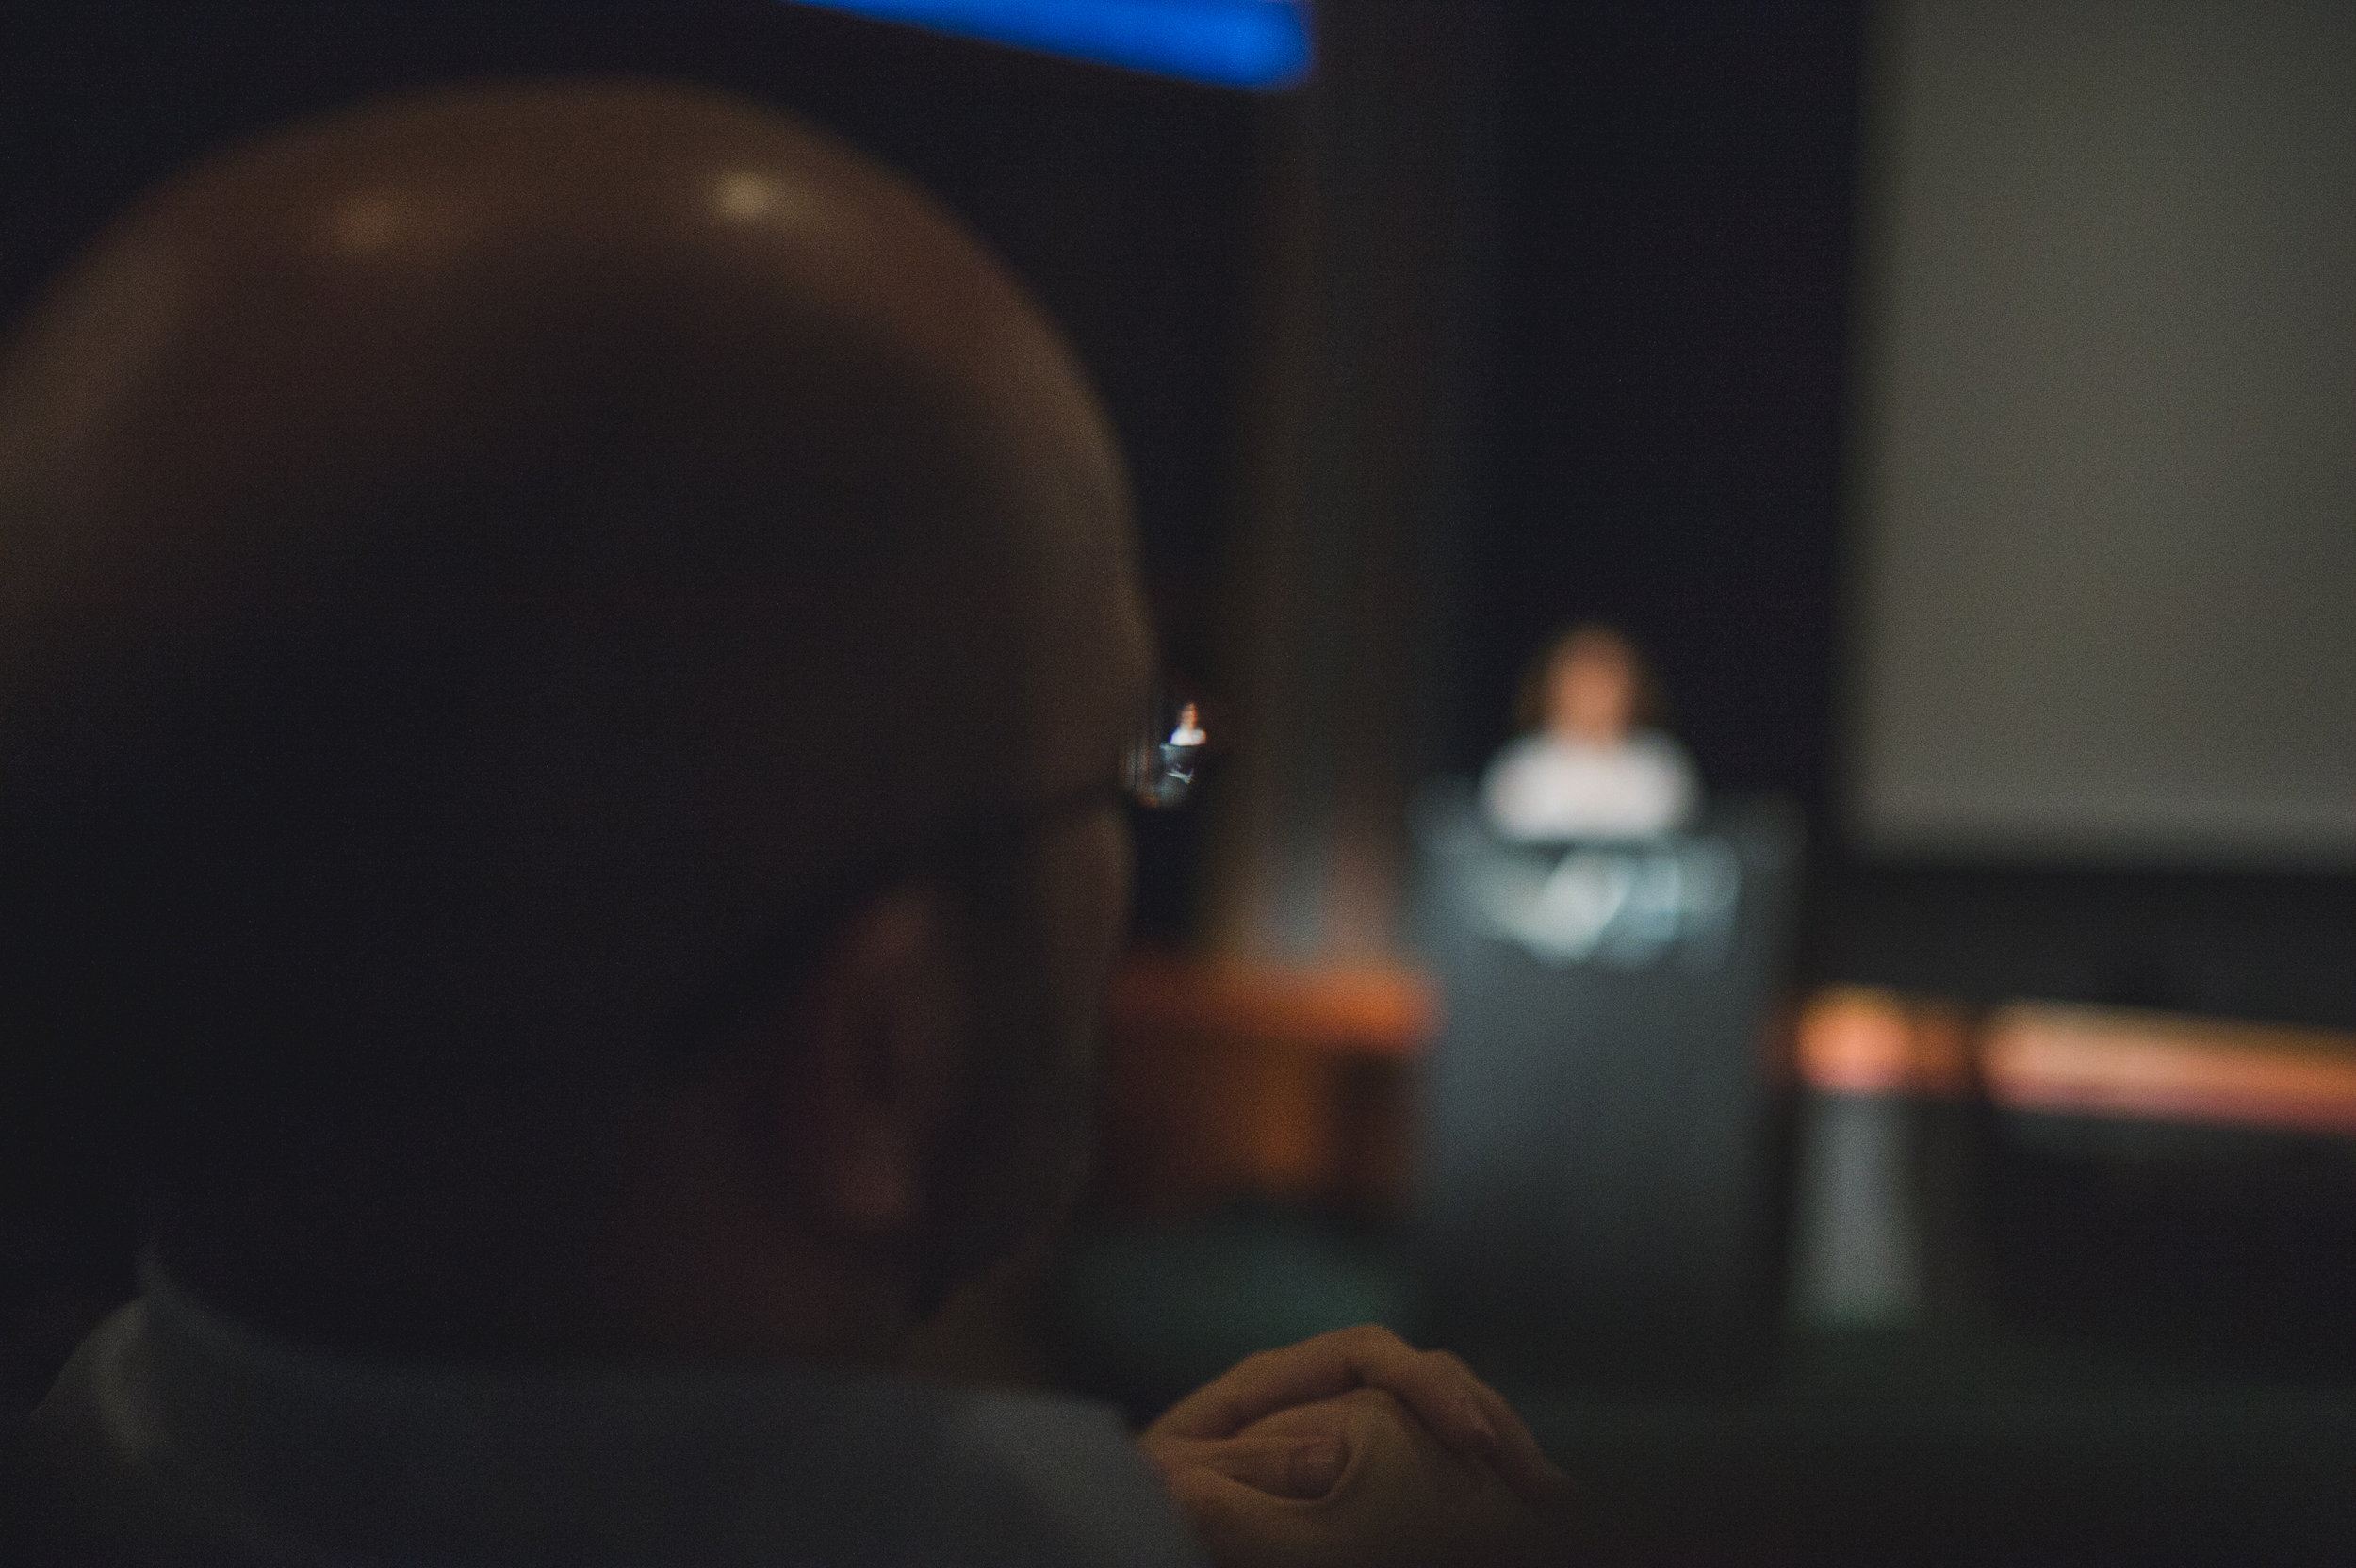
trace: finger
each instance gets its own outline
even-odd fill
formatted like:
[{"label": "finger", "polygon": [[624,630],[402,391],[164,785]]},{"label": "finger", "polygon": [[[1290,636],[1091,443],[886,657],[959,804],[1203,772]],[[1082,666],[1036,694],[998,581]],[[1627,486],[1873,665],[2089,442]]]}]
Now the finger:
[{"label": "finger", "polygon": [[1337,1438],[1248,1437],[1216,1442],[1166,1442],[1147,1447],[1147,1455],[1173,1488],[1184,1470],[1207,1470],[1272,1496],[1311,1502],[1329,1495],[1339,1482],[1349,1460],[1350,1447]]},{"label": "finger", "polygon": [[[1498,1440],[1486,1455],[1502,1478],[1521,1494],[1535,1500],[1560,1494],[1569,1484],[1569,1476],[1545,1454],[1531,1430],[1508,1400],[1466,1368],[1463,1367],[1464,1374]],[[1453,1362],[1459,1359],[1448,1352],[1431,1352]]]},{"label": "finger", "polygon": [[1570,1476],[1543,1451],[1532,1432],[1506,1400],[1483,1385],[1484,1404],[1494,1428],[1499,1434],[1499,1443],[1487,1456],[1500,1477],[1518,1492],[1534,1500],[1559,1494],[1570,1485]]},{"label": "finger", "polygon": [[1485,1457],[1514,1490],[1535,1497],[1559,1493],[1569,1478],[1545,1455],[1527,1425],[1503,1396],[1481,1380],[1462,1359],[1448,1351],[1417,1351],[1390,1336],[1390,1347],[1370,1341],[1360,1372],[1364,1384],[1391,1394],[1406,1405],[1433,1435],[1455,1451]]},{"label": "finger", "polygon": [[1366,1326],[1323,1334],[1295,1346],[1254,1355],[1178,1404],[1153,1424],[1155,1429],[1196,1439],[1225,1439],[1272,1412],[1325,1398],[1360,1387],[1378,1387],[1398,1396],[1441,1440],[1463,1451],[1491,1452],[1501,1440],[1477,1393],[1482,1387],[1455,1357],[1418,1351],[1384,1329]]},{"label": "finger", "polygon": [[1418,1351],[1394,1339],[1391,1348],[1375,1348],[1358,1370],[1362,1384],[1387,1392],[1403,1403],[1431,1432],[1448,1447],[1465,1453],[1494,1456],[1507,1442],[1494,1420],[1490,1401],[1496,1397],[1457,1356],[1443,1351]]},{"label": "finger", "polygon": [[1171,1497],[1214,1562],[1224,1568],[1299,1568],[1318,1563],[1350,1560],[1348,1539],[1335,1542],[1317,1504],[1275,1497],[1208,1467],[1187,1467],[1167,1478]]},{"label": "finger", "polygon": [[1277,1410],[1317,1401],[1356,1386],[1342,1357],[1326,1354],[1321,1336],[1284,1349],[1255,1353],[1176,1403],[1148,1427],[1148,1434],[1163,1433],[1194,1440],[1219,1440],[1231,1437],[1254,1421]]}]

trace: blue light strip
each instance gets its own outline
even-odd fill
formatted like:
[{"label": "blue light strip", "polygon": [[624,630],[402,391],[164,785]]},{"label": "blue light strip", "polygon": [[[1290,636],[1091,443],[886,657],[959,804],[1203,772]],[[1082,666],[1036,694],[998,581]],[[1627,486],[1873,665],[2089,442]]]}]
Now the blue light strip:
[{"label": "blue light strip", "polygon": [[1292,85],[1307,74],[1311,56],[1306,0],[800,0],[808,4],[1044,52],[1220,86],[1268,90]]}]

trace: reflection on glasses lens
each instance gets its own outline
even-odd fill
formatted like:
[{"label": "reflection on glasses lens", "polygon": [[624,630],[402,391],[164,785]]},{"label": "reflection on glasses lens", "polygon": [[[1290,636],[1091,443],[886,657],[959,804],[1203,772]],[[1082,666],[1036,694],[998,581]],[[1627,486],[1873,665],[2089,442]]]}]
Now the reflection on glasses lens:
[{"label": "reflection on glasses lens", "polygon": [[1193,789],[1202,759],[1210,742],[1197,703],[1159,694],[1150,701],[1141,718],[1124,767],[1124,784],[1137,803],[1150,808],[1166,809],[1184,804]]}]

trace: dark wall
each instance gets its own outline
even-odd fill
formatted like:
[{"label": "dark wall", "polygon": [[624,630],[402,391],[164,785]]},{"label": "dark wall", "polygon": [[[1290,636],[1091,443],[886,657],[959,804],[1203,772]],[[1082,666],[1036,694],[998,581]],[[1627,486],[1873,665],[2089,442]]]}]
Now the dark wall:
[{"label": "dark wall", "polygon": [[1659,663],[1683,733],[1712,787],[1791,792],[1821,810],[1829,789],[1836,567],[1861,11],[1857,3],[1599,4],[1578,0],[1515,0],[1501,54],[1497,389],[1489,521],[1464,551],[1468,610],[1454,765],[1474,769],[1505,734],[1506,708],[1522,664],[1550,630],[1574,617],[1621,622]]}]

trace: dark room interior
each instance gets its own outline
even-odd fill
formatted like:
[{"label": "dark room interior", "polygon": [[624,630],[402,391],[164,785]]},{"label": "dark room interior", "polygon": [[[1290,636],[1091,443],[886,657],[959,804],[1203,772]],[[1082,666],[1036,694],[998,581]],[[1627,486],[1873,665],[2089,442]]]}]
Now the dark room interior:
[{"label": "dark room interior", "polygon": [[[126,202],[193,160],[294,118],[390,92],[513,75],[668,77],[792,110],[908,172],[983,237],[1071,338],[1126,451],[1147,594],[1164,666],[1202,693],[1216,733],[1199,809],[1137,813],[1132,944],[1111,981],[1094,1184],[1038,1266],[941,1333],[943,1366],[1108,1399],[1139,1425],[1244,1354],[1364,1320],[1464,1352],[1576,1479],[1597,1561],[1973,1562],[2346,1560],[2356,1532],[2356,12],[2335,4],[2072,1],[1993,44],[1996,8],[1918,0],[1308,0],[1317,57],[1302,80],[1260,90],[1207,85],[775,0],[86,4],[0,20],[0,321],[15,321]],[[1959,167],[2069,183],[2073,138],[2133,139],[2138,105],[2185,103],[2182,144],[2115,153],[2176,246],[2145,327],[2205,343],[2199,316],[2273,228],[2310,236],[2268,302],[2321,302],[2305,332],[2254,315],[2185,384],[2266,384],[2210,424],[2136,381],[2121,406],[2168,410],[2156,449],[2234,442],[2195,544],[2264,561],[2209,596],[2194,545],[2137,544],[2136,449],[2054,443],[2120,511],[2057,500],[2043,536],[2011,530],[2040,433],[1990,435],[1936,389],[1984,372],[1972,323],[2003,317],[2011,252],[1931,262]],[[138,1293],[139,1221],[101,1154],[106,1086],[73,1057],[16,1040],[0,1088],[0,1421],[20,1421],[92,1324]],[[1664,848],[1503,842],[1476,821],[1484,770],[1519,731],[1513,694],[1566,629],[1593,623],[1640,650],[1705,802]],[[2171,708],[2120,743],[2187,768],[2188,827],[2141,826],[2090,762],[2007,795],[1976,712],[2046,681],[2052,711],[2020,710],[2020,753],[2133,706],[2134,648],[2066,690],[2037,671],[2115,639],[2095,617],[2025,647],[1988,586],[2063,572],[2032,553],[2074,528],[2151,580],[2117,613],[2295,680]],[[2209,157],[2303,169],[2261,220],[2203,206]],[[1484,890],[1512,886],[1537,910],[1611,896],[1584,939],[1517,935]],[[1990,132],[1969,118],[2001,44],[2038,60]],[[1672,889],[1656,949],[1611,923],[1652,877]],[[2199,139],[2278,76],[2263,132]],[[2086,359],[2066,345],[2021,374],[2035,395]],[[2102,400],[2088,369],[2021,419]],[[1711,937],[1709,877],[1744,890]],[[1996,302],[1938,315],[1940,290],[1970,286]],[[2126,84],[2073,120],[2078,80]],[[2276,339],[2324,344],[2271,371]],[[2086,200],[2086,233],[2134,202]]]}]

